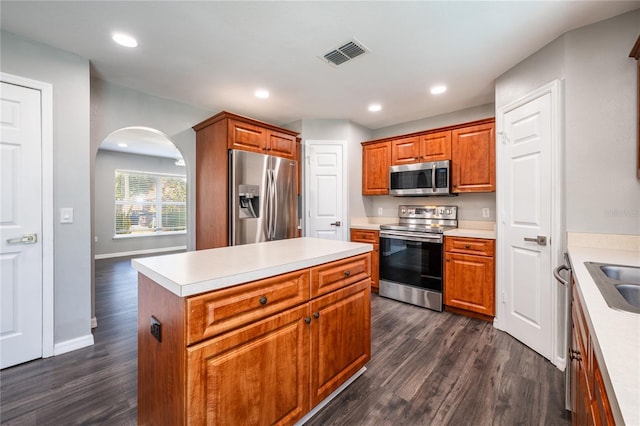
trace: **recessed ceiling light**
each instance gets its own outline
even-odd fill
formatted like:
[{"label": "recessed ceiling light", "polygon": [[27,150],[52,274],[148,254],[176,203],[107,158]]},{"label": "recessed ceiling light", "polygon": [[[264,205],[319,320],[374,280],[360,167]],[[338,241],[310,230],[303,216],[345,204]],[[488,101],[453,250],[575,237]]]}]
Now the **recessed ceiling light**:
[{"label": "recessed ceiling light", "polygon": [[119,148],[120,147],[124,147],[122,148],[127,147],[128,147],[128,144],[124,143],[118,143]]},{"label": "recessed ceiling light", "polygon": [[137,47],[138,44],[136,39],[126,34],[120,33],[115,33],[112,35],[112,39],[117,43],[123,46],[133,48],[133,47]]},{"label": "recessed ceiling light", "polygon": [[439,85],[431,87],[430,92],[435,95],[444,93],[447,89],[448,88],[444,85]]},{"label": "recessed ceiling light", "polygon": [[377,112],[381,110],[382,108],[380,104],[371,104],[368,106],[368,110],[371,112]]},{"label": "recessed ceiling light", "polygon": [[270,96],[268,91],[263,89],[257,89],[254,93],[256,97],[262,99],[266,99]]}]

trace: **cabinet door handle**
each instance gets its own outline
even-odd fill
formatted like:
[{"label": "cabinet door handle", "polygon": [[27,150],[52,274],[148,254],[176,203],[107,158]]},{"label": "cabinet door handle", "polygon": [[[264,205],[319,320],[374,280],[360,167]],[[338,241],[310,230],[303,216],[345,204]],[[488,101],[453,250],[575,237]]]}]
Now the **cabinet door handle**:
[{"label": "cabinet door handle", "polygon": [[268,301],[267,297],[265,296],[261,296],[259,300],[260,304],[265,305]]},{"label": "cabinet door handle", "polygon": [[313,312],[313,316],[316,320],[317,319],[320,317],[320,313],[319,312],[315,312],[314,314]]},{"label": "cabinet door handle", "polygon": [[450,259],[448,258],[446,258],[446,262],[450,262]]},{"label": "cabinet door handle", "polygon": [[580,352],[572,349],[569,350],[570,356],[570,358],[573,360],[581,361],[582,360]]},{"label": "cabinet door handle", "polygon": [[310,324],[311,322],[311,318],[309,317],[305,317],[304,320],[306,324]]}]

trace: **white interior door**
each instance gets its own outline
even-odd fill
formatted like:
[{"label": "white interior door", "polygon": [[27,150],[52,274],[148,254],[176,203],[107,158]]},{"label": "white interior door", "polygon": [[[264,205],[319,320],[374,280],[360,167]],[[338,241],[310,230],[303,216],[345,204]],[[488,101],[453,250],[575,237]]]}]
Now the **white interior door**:
[{"label": "white interior door", "polygon": [[306,235],[310,237],[338,240],[348,240],[346,214],[346,193],[344,147],[344,141],[307,141],[306,146],[306,182],[307,230]]},{"label": "white interior door", "polygon": [[1,196],[0,215],[0,268],[1,272],[0,293],[0,369],[41,357],[43,336],[42,321],[43,310],[42,301],[42,213],[41,110],[40,91],[2,82],[0,93],[0,177]]},{"label": "white interior door", "polygon": [[527,99],[501,111],[499,125],[500,141],[498,203],[501,251],[499,255],[499,289],[502,301],[501,328],[548,359],[553,360],[555,338],[557,330],[554,288],[555,284],[552,274],[552,249],[551,245],[553,229],[552,222],[554,218],[553,209],[559,208],[553,201],[552,177],[557,176],[553,170],[553,157],[554,125],[557,121],[554,112],[551,90],[542,90]]}]

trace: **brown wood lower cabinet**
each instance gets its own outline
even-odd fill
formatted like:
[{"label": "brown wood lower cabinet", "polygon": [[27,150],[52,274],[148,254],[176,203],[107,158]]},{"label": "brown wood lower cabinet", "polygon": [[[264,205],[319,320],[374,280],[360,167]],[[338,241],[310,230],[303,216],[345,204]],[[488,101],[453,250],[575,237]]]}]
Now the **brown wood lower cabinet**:
[{"label": "brown wood lower cabinet", "polygon": [[358,228],[351,228],[350,233],[350,241],[373,244],[373,251],[371,254],[371,288],[373,292],[378,293],[379,289],[379,263],[380,259],[379,254],[379,231],[375,230],[362,229]]},{"label": "brown wood lower cabinet", "polygon": [[613,416],[604,383],[603,376],[594,351],[593,344],[588,326],[577,290],[575,280],[572,280],[572,296],[571,311],[572,319],[571,342],[569,365],[571,381],[571,394],[572,424],[577,426],[586,425],[616,425]]},{"label": "brown wood lower cabinet", "polygon": [[495,314],[495,263],[494,258],[495,240],[455,237],[445,237],[445,274],[444,295],[445,305],[448,310],[473,316],[487,320],[492,319]]},{"label": "brown wood lower cabinet", "polygon": [[[363,367],[371,357],[370,304],[370,253],[286,274],[186,298],[180,298],[144,276],[139,275],[138,384],[138,423],[142,425],[241,424],[292,425]],[[314,281],[323,279],[322,271],[332,271],[331,291],[314,298],[309,294]],[[152,336],[149,331],[151,315],[162,323],[161,342]],[[352,269],[360,278],[355,282],[350,279]],[[223,326],[215,328],[218,315]],[[270,306],[273,302],[278,307],[276,313]],[[266,314],[260,315],[261,306]],[[236,290],[245,287],[247,292]],[[215,297],[218,292],[224,297]]]}]

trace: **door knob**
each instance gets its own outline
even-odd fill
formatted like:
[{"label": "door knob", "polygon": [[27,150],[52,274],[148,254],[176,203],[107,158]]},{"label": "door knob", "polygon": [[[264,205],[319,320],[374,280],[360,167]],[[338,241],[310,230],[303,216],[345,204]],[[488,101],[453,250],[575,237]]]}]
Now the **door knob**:
[{"label": "door knob", "polygon": [[6,240],[7,244],[35,244],[37,241],[37,234],[24,234],[23,236],[18,238],[8,239]]},{"label": "door knob", "polygon": [[340,227],[341,225],[341,221],[336,221],[336,222],[329,224],[332,226]]},{"label": "door knob", "polygon": [[525,236],[524,241],[527,242],[536,242],[538,245],[545,246],[547,245],[547,237],[545,236],[538,236],[535,238],[526,238]]}]

